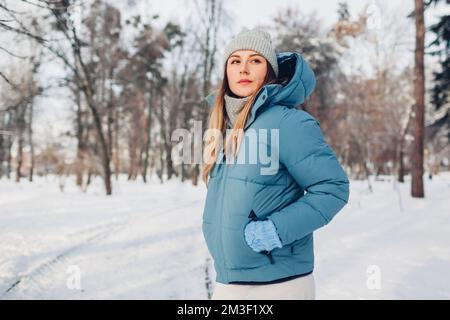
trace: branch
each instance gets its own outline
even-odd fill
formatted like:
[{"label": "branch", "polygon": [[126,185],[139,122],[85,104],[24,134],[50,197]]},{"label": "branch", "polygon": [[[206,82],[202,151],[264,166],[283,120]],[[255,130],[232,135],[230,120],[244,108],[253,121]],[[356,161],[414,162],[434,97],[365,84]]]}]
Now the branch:
[{"label": "branch", "polygon": [[201,23],[202,23],[206,30],[207,26],[205,19],[203,17],[203,13],[197,0],[194,0],[194,2],[198,10],[198,16],[196,17],[200,18]]},{"label": "branch", "polygon": [[0,50],[2,50],[6,52],[8,54],[14,57],[22,59],[26,59],[28,57],[24,56],[21,56],[17,55],[6,49],[0,46]]},{"label": "branch", "polygon": [[10,31],[20,34],[23,34],[36,40],[41,43],[46,41],[46,40],[29,32],[26,30],[21,30],[7,25],[1,22],[0,23],[0,27],[2,27],[7,30]]},{"label": "branch", "polygon": [[4,79],[7,83],[14,87],[14,84],[10,82],[8,78],[0,71],[0,77]]},{"label": "branch", "polygon": [[36,3],[34,3],[28,0],[21,0],[22,2],[33,5],[40,8],[47,9],[48,9],[48,4],[47,2],[43,2],[46,3],[46,6],[41,5]]},{"label": "branch", "polygon": [[8,8],[4,5],[0,4],[0,8],[4,10],[9,13],[11,13],[20,14],[20,13],[9,8]]},{"label": "branch", "polygon": [[64,55],[60,52],[49,45],[47,45],[43,43],[41,43],[42,46],[46,48],[51,52],[62,60],[65,66],[66,66],[70,69],[76,74],[78,74],[77,70],[72,65]]}]

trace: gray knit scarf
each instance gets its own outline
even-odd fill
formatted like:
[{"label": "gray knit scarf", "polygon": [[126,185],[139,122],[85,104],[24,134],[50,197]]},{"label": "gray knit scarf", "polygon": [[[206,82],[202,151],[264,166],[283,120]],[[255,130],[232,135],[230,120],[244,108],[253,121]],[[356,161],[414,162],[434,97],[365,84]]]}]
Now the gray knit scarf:
[{"label": "gray knit scarf", "polygon": [[249,98],[249,97],[240,98],[236,98],[228,95],[229,94],[225,94],[224,97],[225,106],[226,112],[230,121],[233,126],[236,120],[238,114],[242,109],[245,103]]}]

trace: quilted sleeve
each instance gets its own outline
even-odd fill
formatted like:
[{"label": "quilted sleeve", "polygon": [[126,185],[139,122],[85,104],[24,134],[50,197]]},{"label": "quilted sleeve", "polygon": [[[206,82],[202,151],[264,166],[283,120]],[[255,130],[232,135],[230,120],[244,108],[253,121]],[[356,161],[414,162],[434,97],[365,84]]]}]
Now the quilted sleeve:
[{"label": "quilted sleeve", "polygon": [[278,211],[272,213],[268,217],[275,225],[283,245],[289,244],[311,233],[317,229],[329,223],[332,219],[345,205],[348,201],[349,195],[349,181],[334,152],[325,141],[321,131],[319,122],[307,113],[296,108],[286,113],[280,122],[279,141],[279,160],[287,169],[289,173],[306,193],[301,198]]}]

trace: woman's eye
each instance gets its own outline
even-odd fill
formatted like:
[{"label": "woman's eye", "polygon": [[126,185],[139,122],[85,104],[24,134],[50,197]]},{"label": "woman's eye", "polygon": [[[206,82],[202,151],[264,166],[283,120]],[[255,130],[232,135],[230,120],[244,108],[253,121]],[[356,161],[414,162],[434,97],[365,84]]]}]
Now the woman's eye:
[{"label": "woman's eye", "polygon": [[[260,63],[261,62],[260,59],[256,59],[252,60],[252,62]],[[237,60],[232,60],[230,64],[234,64],[235,62],[239,63],[241,61]]]}]

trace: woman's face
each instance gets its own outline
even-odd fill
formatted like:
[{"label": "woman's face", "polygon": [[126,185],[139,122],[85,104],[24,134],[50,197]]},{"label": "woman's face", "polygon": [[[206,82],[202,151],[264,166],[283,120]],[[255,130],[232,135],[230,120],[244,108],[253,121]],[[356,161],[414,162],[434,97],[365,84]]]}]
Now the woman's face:
[{"label": "woman's face", "polygon": [[[267,60],[262,56],[256,52],[251,50],[240,50],[231,54],[227,61],[226,70],[229,88],[236,96],[243,97],[247,97],[257,90],[263,84],[267,71]],[[241,81],[246,80],[248,81]]]}]

